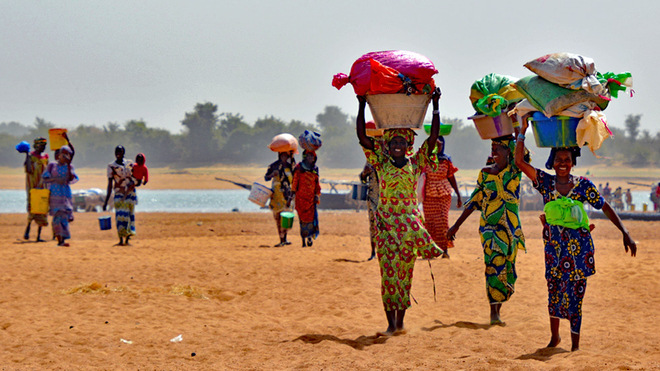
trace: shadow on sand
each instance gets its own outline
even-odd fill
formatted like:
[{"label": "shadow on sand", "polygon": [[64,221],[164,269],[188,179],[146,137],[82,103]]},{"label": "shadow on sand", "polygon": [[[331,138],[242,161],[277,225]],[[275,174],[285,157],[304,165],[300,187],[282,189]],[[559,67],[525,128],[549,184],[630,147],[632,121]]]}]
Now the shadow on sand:
[{"label": "shadow on sand", "polygon": [[318,344],[324,341],[331,341],[349,346],[357,350],[364,350],[364,348],[369,346],[386,343],[389,337],[376,335],[370,336],[361,336],[355,339],[345,339],[339,338],[333,335],[315,334],[305,334],[291,341],[301,341],[310,344]]},{"label": "shadow on sand", "polygon": [[541,361],[546,361],[550,360],[553,355],[564,353],[568,353],[568,351],[561,348],[553,347],[547,347],[545,348],[541,348],[537,349],[534,353],[526,354],[520,356],[515,359],[522,360],[527,360],[531,359]]},{"label": "shadow on sand", "polygon": [[434,331],[438,329],[453,327],[469,329],[478,330],[487,330],[494,327],[502,327],[507,325],[505,323],[497,324],[482,324],[464,321],[459,321],[452,324],[445,324],[438,320],[435,320],[436,325],[429,327],[423,327],[422,330],[425,331]]},{"label": "shadow on sand", "polygon": [[340,258],[339,258],[332,260],[335,262],[339,262],[356,263],[361,263],[369,261],[369,259],[359,260],[355,260]]}]

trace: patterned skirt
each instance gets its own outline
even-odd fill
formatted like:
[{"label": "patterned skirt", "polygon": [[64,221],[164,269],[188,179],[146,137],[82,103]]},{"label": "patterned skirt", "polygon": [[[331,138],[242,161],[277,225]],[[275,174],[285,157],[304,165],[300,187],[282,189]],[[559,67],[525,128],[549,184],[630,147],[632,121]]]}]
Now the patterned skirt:
[{"label": "patterned skirt", "polygon": [[446,238],[449,225],[448,217],[452,199],[451,195],[445,195],[447,196],[435,197],[431,197],[427,196],[424,198],[423,209],[426,229],[430,234],[432,238],[439,248],[445,251],[449,248],[454,247],[454,242]]}]

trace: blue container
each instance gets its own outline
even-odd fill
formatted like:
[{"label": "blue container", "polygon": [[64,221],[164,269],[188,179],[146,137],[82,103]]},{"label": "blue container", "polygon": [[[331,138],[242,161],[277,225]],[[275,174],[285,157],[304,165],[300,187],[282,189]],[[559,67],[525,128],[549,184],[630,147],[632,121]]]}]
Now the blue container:
[{"label": "blue container", "polygon": [[368,198],[368,192],[369,188],[368,185],[364,184],[353,184],[352,195],[352,199],[355,200],[366,201]]},{"label": "blue container", "polygon": [[541,148],[558,147],[570,147],[577,146],[576,131],[580,118],[576,118],[565,116],[553,116],[549,118],[539,112],[535,112],[532,116],[532,126],[534,130],[534,135],[537,146]]},{"label": "blue container", "polygon": [[110,216],[106,216],[104,217],[99,217],[99,221],[100,229],[103,230],[110,230],[111,228],[111,218]]},{"label": "blue container", "polygon": [[20,153],[28,153],[30,149],[30,145],[28,142],[24,141],[22,141],[15,146],[15,149]]}]

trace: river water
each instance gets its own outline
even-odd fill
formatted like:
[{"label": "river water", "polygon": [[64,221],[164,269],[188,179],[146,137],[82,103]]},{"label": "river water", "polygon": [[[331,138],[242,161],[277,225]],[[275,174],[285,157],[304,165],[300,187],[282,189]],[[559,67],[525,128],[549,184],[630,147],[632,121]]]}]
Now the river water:
[{"label": "river water", "polygon": [[[242,189],[238,190],[138,190],[138,205],[136,209],[139,212],[164,212],[187,213],[211,213],[236,211],[241,212],[262,212],[267,210],[262,208],[248,200],[249,191]],[[0,213],[26,213],[26,194],[24,190],[0,190]],[[649,197],[649,191],[633,191],[633,200],[636,210],[641,210],[645,202],[651,211],[653,207]],[[467,200],[465,195],[463,201]]]}]

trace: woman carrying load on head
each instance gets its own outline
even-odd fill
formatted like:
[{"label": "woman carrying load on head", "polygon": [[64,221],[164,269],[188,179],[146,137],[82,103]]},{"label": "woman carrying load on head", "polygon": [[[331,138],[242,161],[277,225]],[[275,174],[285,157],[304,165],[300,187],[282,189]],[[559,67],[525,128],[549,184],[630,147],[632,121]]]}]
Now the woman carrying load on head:
[{"label": "woman carrying load on head", "polygon": [[55,157],[57,161],[49,164],[44,172],[42,176],[43,181],[47,184],[50,191],[49,202],[49,212],[52,218],[53,237],[57,238],[58,246],[70,246],[65,241],[71,238],[69,223],[74,221],[72,195],[70,184],[76,183],[79,179],[71,163],[74,152],[68,144],[60,148]]},{"label": "woman carrying load on head", "polygon": [[380,266],[381,278],[381,293],[388,324],[387,330],[378,334],[387,336],[404,332],[404,317],[407,309],[411,306],[410,295],[414,265],[417,256],[424,258],[439,257],[442,253],[424,227],[423,218],[417,207],[416,187],[417,179],[424,167],[432,163],[429,158],[432,152],[431,143],[435,143],[438,137],[440,121],[438,107],[440,92],[438,88],[432,95],[433,115],[431,134],[418,151],[413,155],[414,130],[408,129],[389,129],[384,132],[383,142],[374,140],[366,135],[365,124],[365,116],[366,98],[358,95],[359,109],[356,122],[358,138],[368,161],[377,171],[380,181],[380,201],[377,211],[378,217],[377,254]]},{"label": "woman carrying load on head", "polygon": [[276,223],[277,228],[280,240],[280,242],[273,247],[279,247],[291,244],[287,239],[287,229],[282,227],[280,212],[289,210],[292,198],[291,186],[293,179],[293,169],[295,165],[294,151],[278,152],[278,160],[270,164],[264,177],[265,181],[272,181],[272,189],[273,193],[270,200],[269,205]]},{"label": "woman carrying load on head", "polygon": [[293,173],[292,192],[292,196],[295,200],[295,208],[298,214],[300,225],[300,232],[302,240],[302,247],[312,246],[313,240],[317,238],[319,231],[317,205],[320,201],[321,189],[319,179],[319,171],[316,165],[317,157],[315,151],[305,150],[303,153],[303,160],[295,166]]},{"label": "woman carrying load on head", "polygon": [[137,196],[135,190],[135,184],[132,175],[132,162],[124,158],[125,152],[125,148],[120,145],[115,148],[115,154],[116,160],[108,165],[107,169],[108,185],[106,198],[102,209],[105,211],[111,194],[114,192],[114,202],[116,225],[119,238],[118,246],[129,245],[129,239],[136,235],[135,216],[135,205],[137,205]]},{"label": "woman carrying load on head", "polygon": [[453,241],[446,238],[449,225],[448,213],[451,207],[452,193],[452,188],[457,196],[457,206],[459,209],[462,205],[462,201],[454,175],[458,170],[453,164],[450,157],[445,154],[445,141],[443,136],[439,136],[437,141],[436,148],[430,159],[434,162],[433,166],[428,166],[424,168],[425,182],[423,186],[423,210],[425,221],[425,225],[434,241],[443,251],[442,258],[449,258],[448,248],[454,247]]},{"label": "woman carrying load on head", "polygon": [[478,176],[477,185],[470,198],[465,204],[464,210],[447,234],[448,239],[454,239],[461,225],[471,214],[475,210],[479,210],[481,214],[479,231],[484,254],[487,297],[490,305],[490,325],[503,325],[500,315],[501,305],[512,296],[515,290],[515,284],[517,277],[515,266],[516,257],[519,249],[525,250],[525,242],[518,212],[520,197],[520,188],[521,172],[515,165],[513,161],[513,151],[516,145],[513,137],[509,136],[492,139],[491,148],[492,163],[481,170]]},{"label": "woman carrying load on head", "polygon": [[549,174],[530,165],[523,157],[523,143],[528,125],[526,117],[522,117],[522,126],[515,152],[516,165],[532,180],[534,187],[541,193],[545,205],[541,220],[544,226],[545,254],[545,273],[548,289],[548,307],[550,318],[551,340],[547,347],[555,347],[560,343],[559,328],[560,317],[570,320],[572,347],[572,351],[578,350],[582,315],[582,304],[586,289],[587,278],[595,273],[594,256],[594,248],[589,221],[583,206],[587,202],[597,209],[601,209],[611,222],[622,232],[625,251],[630,250],[632,256],[636,255],[637,247],[616,213],[609,204],[599,193],[595,185],[588,179],[571,175],[571,170],[576,164],[576,159],[580,154],[580,147],[553,148],[546,164],[547,169],[554,169],[555,175]]},{"label": "woman carrying load on head", "polygon": [[27,206],[28,217],[27,218],[27,226],[24,233],[24,239],[29,240],[31,222],[34,220],[38,227],[36,242],[43,242],[41,235],[42,227],[48,226],[48,221],[47,214],[35,214],[31,212],[31,204],[30,189],[42,189],[46,188],[42,178],[42,176],[48,164],[49,158],[47,153],[43,153],[46,147],[47,141],[44,137],[35,138],[33,146],[34,152],[26,152],[26,157],[24,165],[26,176]]}]

